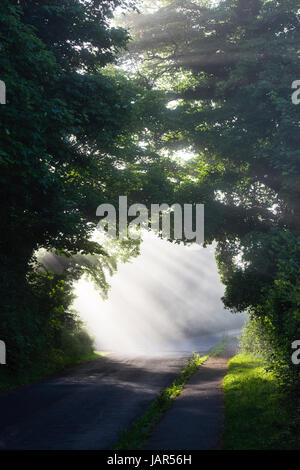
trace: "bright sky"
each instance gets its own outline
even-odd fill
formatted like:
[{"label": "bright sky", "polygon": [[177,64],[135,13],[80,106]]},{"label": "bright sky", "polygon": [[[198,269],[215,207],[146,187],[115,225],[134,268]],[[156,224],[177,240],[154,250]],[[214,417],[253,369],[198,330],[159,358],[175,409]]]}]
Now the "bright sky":
[{"label": "bright sky", "polygon": [[221,299],[224,289],[221,284],[214,257],[214,247],[203,248],[196,245],[189,247],[176,245],[160,239],[150,233],[146,233],[141,256],[130,263],[120,265],[118,272],[111,280],[111,290],[107,301],[102,300],[92,283],[82,279],[77,283],[75,292],[78,296],[74,306],[79,312],[91,335],[95,337],[97,348],[101,350],[119,351],[123,353],[145,353],[154,354],[166,351],[177,351],[181,350],[192,351],[198,349],[208,335],[241,327],[244,316],[234,315],[224,309]]}]

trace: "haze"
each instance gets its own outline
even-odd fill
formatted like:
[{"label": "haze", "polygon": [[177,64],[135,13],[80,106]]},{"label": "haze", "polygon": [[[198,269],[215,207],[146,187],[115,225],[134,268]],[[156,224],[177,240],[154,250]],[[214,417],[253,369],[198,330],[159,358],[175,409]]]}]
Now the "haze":
[{"label": "haze", "polygon": [[220,337],[235,330],[240,330],[245,320],[245,315],[233,314],[224,309],[221,299],[224,291],[217,269],[213,247],[204,248],[197,246],[186,247],[161,240],[151,233],[147,233],[142,244],[141,255],[130,263],[120,265],[117,274],[111,278],[111,288],[108,300],[103,300],[95,288],[92,282],[82,279],[75,285],[76,300],[74,306],[85,323],[88,331],[94,337],[97,350],[115,351],[124,354],[158,354],[166,352],[201,350],[219,341]]}]

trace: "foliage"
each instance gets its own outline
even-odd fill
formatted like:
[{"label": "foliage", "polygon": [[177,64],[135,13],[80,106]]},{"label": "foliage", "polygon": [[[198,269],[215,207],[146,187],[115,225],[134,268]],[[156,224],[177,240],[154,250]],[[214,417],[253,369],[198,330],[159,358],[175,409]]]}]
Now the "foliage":
[{"label": "foliage", "polygon": [[[163,95],[153,93],[119,73],[104,67],[112,63],[118,51],[125,46],[129,35],[123,28],[114,28],[111,23],[114,8],[121,5],[125,8],[134,7],[135,2],[62,0],[52,2],[19,0],[14,1],[2,0],[0,8],[0,63],[1,79],[6,83],[7,105],[0,108],[0,167],[1,222],[0,271],[0,338],[6,342],[10,369],[21,369],[30,366],[44,353],[62,349],[65,338],[62,334],[66,325],[74,316],[69,307],[72,300],[72,282],[85,272],[92,276],[103,293],[107,293],[108,287],[106,275],[115,272],[117,259],[91,238],[97,224],[96,209],[103,202],[117,203],[120,194],[127,195],[133,201],[139,197],[141,189],[145,188],[145,200],[161,197],[163,187],[168,188],[167,176],[162,172],[169,164],[155,153],[155,145],[149,144],[145,150],[138,145],[147,126],[152,137],[157,131],[156,109],[162,109]],[[37,269],[35,254],[43,248],[65,268],[59,273]],[[126,247],[122,260],[138,253],[135,246],[131,250]],[[75,320],[72,328],[77,328]]]},{"label": "foliage", "polygon": [[[268,366],[273,370],[279,382],[286,387],[298,389],[300,380],[298,367],[293,364],[291,359],[292,353],[292,344],[299,334],[299,265],[300,261],[299,252],[299,237],[288,230],[281,233],[275,232],[261,238],[261,245],[255,247],[254,258],[253,253],[253,246],[248,252],[252,259],[247,270],[241,276],[239,270],[231,277],[231,283],[227,290],[227,302],[233,309],[237,305],[241,308],[250,304],[249,312],[251,319],[242,338],[242,346],[246,352],[260,352],[267,360]],[[249,287],[251,279],[258,281],[258,272],[261,277],[264,270],[265,274],[258,291],[257,283],[253,292]],[[247,254],[244,258],[247,263]],[[273,273],[272,279],[269,272]]]},{"label": "foliage", "polygon": [[210,349],[209,354],[210,357],[216,357],[225,352],[228,346],[229,345],[236,341],[236,339],[237,338],[224,336],[222,342],[218,345]]},{"label": "foliage", "polygon": [[[247,310],[262,330],[269,349],[268,362],[283,383],[300,387],[299,375],[290,360],[290,345],[300,332],[299,309],[300,166],[299,161],[299,109],[291,101],[291,86],[299,71],[299,8],[297,0],[225,0],[216,3],[205,0],[168,0],[150,5],[142,16],[132,12],[124,28],[111,25],[115,7],[135,8],[137,1],[55,0],[49,5],[42,0],[3,0],[0,7],[0,70],[7,87],[7,106],[1,106],[0,185],[2,227],[0,253],[1,316],[0,335],[7,343],[13,367],[30,362],[46,348],[54,348],[67,320],[72,294],[72,282],[85,272],[94,278],[105,296],[108,289],[107,273],[115,272],[118,260],[139,254],[137,245],[106,248],[90,240],[97,223],[96,207],[104,202],[117,206],[119,195],[127,195],[130,203],[138,202],[148,205],[154,202],[204,203],[206,207],[206,243],[217,241],[217,259],[225,288],[224,305],[234,311]],[[63,266],[63,271],[57,274],[37,269],[34,254],[43,248]],[[172,152],[185,148],[192,150],[196,156],[185,164],[169,159]],[[112,65],[129,40],[128,26],[133,38],[120,60],[128,67],[125,71]]]},{"label": "foliage", "polygon": [[299,41],[300,35],[299,6],[297,0],[288,0],[283,2],[259,0],[224,0],[218,3],[198,0],[191,1],[171,0],[164,3],[159,10],[139,16],[131,15],[129,22],[135,39],[129,51],[126,60],[139,58],[139,76],[145,77],[152,88],[165,89],[175,102],[173,113],[176,130],[165,136],[165,147],[169,149],[188,147],[195,151],[195,158],[184,166],[176,180],[175,195],[179,202],[203,202],[206,206],[206,242],[217,241],[217,258],[222,279],[226,287],[224,306],[234,311],[248,311],[253,318],[257,318],[272,352],[268,355],[269,363],[284,383],[300,387],[299,376],[291,362],[291,344],[299,335],[299,283],[300,269],[298,248],[300,232],[299,219],[300,156],[299,151],[299,108],[291,102],[291,84],[297,78],[299,67]]},{"label": "foliage", "polygon": [[242,353],[230,360],[228,373],[223,382],[225,394],[225,426],[223,447],[227,450],[264,450],[299,449],[299,434],[297,428],[297,423],[299,419],[295,420],[295,410],[289,409],[286,398],[281,396],[276,378],[271,372],[266,372],[263,359],[251,354]]},{"label": "foliage", "polygon": [[259,318],[254,317],[248,321],[244,327],[242,333],[240,337],[239,348],[240,352],[254,356],[258,356],[261,360],[266,358],[266,353],[271,349],[267,341],[265,334],[264,326]]}]

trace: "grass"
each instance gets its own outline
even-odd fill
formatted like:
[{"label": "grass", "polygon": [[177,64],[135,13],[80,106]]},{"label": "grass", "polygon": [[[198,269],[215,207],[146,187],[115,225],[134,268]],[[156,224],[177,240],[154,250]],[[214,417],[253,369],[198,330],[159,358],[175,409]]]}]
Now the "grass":
[{"label": "grass", "polygon": [[282,396],[279,391],[276,380],[272,373],[265,371],[263,360],[256,356],[243,353],[234,357],[229,363],[229,369],[223,383],[225,394],[225,417],[224,450],[266,450],[291,448],[288,437],[291,420]]},{"label": "grass", "polygon": [[170,387],[160,392],[158,396],[143,415],[135,421],[131,428],[123,431],[121,435],[118,443],[112,450],[138,450],[143,446],[151,435],[152,431],[162,418],[165,413],[172,405],[175,400],[181,393],[185,385],[194,373],[206,362],[209,357],[215,357],[222,353],[226,350],[227,345],[234,341],[237,338],[224,337],[222,343],[211,349],[206,356],[200,357],[200,355],[196,353],[188,360],[185,368],[184,369]]},{"label": "grass", "polygon": [[184,369],[170,387],[160,392],[158,396],[145,413],[145,414],[138,419],[136,421],[130,429],[123,432],[117,445],[113,450],[137,450],[142,447],[150,436],[152,431],[161,419],[164,414],[171,406],[174,401],[182,391],[185,385],[190,378],[203,363],[207,360],[209,356],[201,357],[198,354],[194,353],[192,357],[188,360],[185,368]]},{"label": "grass", "polygon": [[18,374],[13,374],[7,370],[5,365],[0,367],[0,394],[5,393],[20,387],[40,380],[48,377],[56,373],[64,370],[70,367],[86,362],[94,360],[106,355],[108,353],[101,353],[96,351],[90,353],[84,354],[76,358],[69,356],[58,360],[44,361],[34,364],[31,368],[20,371]]},{"label": "grass", "polygon": [[237,338],[233,337],[224,337],[223,341],[218,345],[210,349],[209,353],[208,353],[210,357],[216,357],[225,351],[228,345],[235,341],[236,341]]}]

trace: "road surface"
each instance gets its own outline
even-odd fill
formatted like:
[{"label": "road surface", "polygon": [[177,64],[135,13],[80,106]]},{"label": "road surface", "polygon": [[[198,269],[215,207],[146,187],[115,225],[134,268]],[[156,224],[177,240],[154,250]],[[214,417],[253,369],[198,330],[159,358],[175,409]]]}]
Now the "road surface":
[{"label": "road surface", "polygon": [[184,366],[185,357],[175,355],[151,358],[147,357],[124,358],[112,355],[73,368],[62,374],[10,393],[0,398],[0,449],[37,450],[85,450],[108,449],[115,444],[122,430],[127,427],[142,414],[155,398],[160,390],[170,385]]},{"label": "road surface", "polygon": [[[182,351],[175,353],[166,353],[152,357],[142,356],[126,357],[113,354],[73,368],[60,374],[9,393],[0,398],[0,449],[39,450],[92,450],[109,449],[116,444],[122,431],[130,426],[138,417],[142,415],[161,390],[169,386],[182,370],[192,351]],[[220,342],[220,337],[211,337],[202,342],[201,354]]]},{"label": "road surface", "polygon": [[181,394],[173,404],[172,408],[168,411],[154,430],[152,435],[144,447],[144,450],[216,450],[220,448],[222,444],[222,433],[224,425],[224,394],[222,385],[223,379],[227,372],[229,358],[233,356],[236,351],[237,344],[236,342],[227,346],[226,352],[217,357],[211,357],[192,377]]}]

